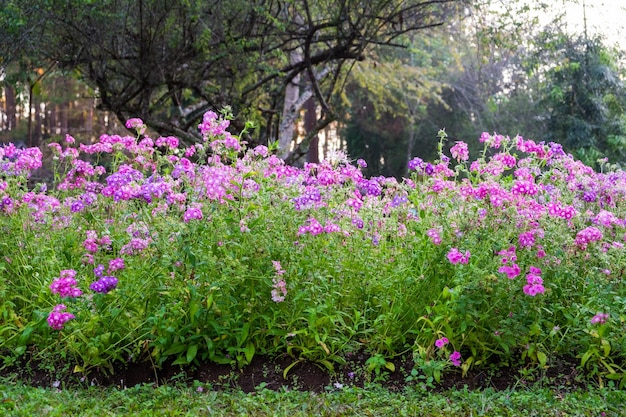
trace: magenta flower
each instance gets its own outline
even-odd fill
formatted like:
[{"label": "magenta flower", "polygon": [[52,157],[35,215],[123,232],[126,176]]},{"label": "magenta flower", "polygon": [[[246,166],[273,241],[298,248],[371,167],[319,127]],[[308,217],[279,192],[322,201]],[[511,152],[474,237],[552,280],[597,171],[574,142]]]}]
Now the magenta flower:
[{"label": "magenta flower", "polygon": [[54,307],[52,312],[48,315],[47,321],[50,327],[55,330],[61,330],[66,322],[76,317],[72,314],[64,311],[67,307],[63,304],[59,304]]},{"label": "magenta flower", "polygon": [[449,341],[448,338],[444,337],[441,338],[435,341],[435,346],[440,349],[441,349],[446,345],[450,342]]},{"label": "magenta flower", "polygon": [[530,269],[530,273],[526,276],[528,284],[523,287],[524,293],[528,295],[533,297],[541,293],[545,293],[545,288],[543,285],[543,281],[539,274],[541,274],[541,270],[537,267],[531,266]]},{"label": "magenta flower", "polygon": [[459,263],[463,264],[467,264],[469,260],[470,255],[470,251],[466,251],[465,254],[461,253],[457,248],[452,248],[447,255],[448,261],[454,265],[455,265]]},{"label": "magenta flower", "polygon": [[517,277],[521,272],[520,268],[518,264],[513,263],[512,265],[508,265],[500,267],[498,270],[498,272],[506,274],[509,279],[513,279]]},{"label": "magenta flower", "polygon": [[116,258],[109,261],[108,273],[109,273],[126,268],[125,267],[124,260],[121,258]]},{"label": "magenta flower", "polygon": [[583,249],[585,249],[588,243],[602,240],[604,234],[598,229],[596,227],[590,226],[578,232],[575,239],[575,243]]},{"label": "magenta flower", "polygon": [[450,353],[449,359],[453,364],[455,366],[459,367],[461,364],[461,356],[460,352],[456,351],[454,351],[451,355]]},{"label": "magenta flower", "polygon": [[77,283],[75,279],[76,271],[72,270],[62,270],[59,278],[52,282],[52,283],[49,287],[53,294],[57,294],[62,297],[78,297],[83,294],[80,288],[76,287]]},{"label": "magenta flower", "polygon": [[461,141],[457,141],[454,146],[450,149],[452,157],[456,159],[458,161],[467,161],[469,158],[469,152],[467,143]]},{"label": "magenta flower", "polygon": [[146,128],[146,127],[143,121],[139,118],[132,118],[128,120],[127,120],[124,126],[128,129],[132,129],[136,130],[139,135],[141,135],[145,132]]},{"label": "magenta flower", "polygon": [[608,320],[609,316],[609,314],[605,313],[598,313],[591,319],[591,323],[594,324],[603,324]]}]

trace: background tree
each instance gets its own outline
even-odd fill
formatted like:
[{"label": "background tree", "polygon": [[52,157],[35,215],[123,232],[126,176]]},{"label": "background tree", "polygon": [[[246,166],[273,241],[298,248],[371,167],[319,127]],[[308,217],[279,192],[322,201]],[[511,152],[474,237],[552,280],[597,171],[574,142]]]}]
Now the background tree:
[{"label": "background tree", "polygon": [[[105,0],[99,1],[33,0],[27,3],[16,1],[10,2],[16,16],[10,18],[25,22],[12,37],[29,43],[34,47],[29,53],[39,59],[59,63],[60,68],[76,69],[87,83],[98,92],[102,108],[113,112],[122,120],[138,116],[163,135],[174,134],[189,141],[198,141],[197,126],[204,111],[230,105],[243,120],[251,118],[260,123],[260,140],[278,140],[280,122],[283,117],[285,90],[299,76],[307,74],[308,85],[302,76],[298,85],[301,95],[312,95],[321,112],[312,133],[336,119],[335,106],[351,62],[363,59],[366,49],[372,45],[393,45],[396,38],[402,34],[441,24],[462,1],[379,0],[368,2],[352,0],[310,2],[305,0],[279,2],[271,0],[256,1],[152,0]],[[294,51],[301,51],[301,58],[292,61]],[[287,111],[293,114],[300,114],[297,106]],[[1,57],[11,57],[10,53],[1,52]],[[300,148],[307,148],[306,139]]]},{"label": "background tree", "polygon": [[547,70],[543,103],[548,113],[547,129],[545,139],[561,143],[566,149],[588,164],[594,165],[598,159],[604,156],[611,156],[612,161],[626,162],[626,91],[617,64],[619,56],[604,46],[599,38],[563,38],[559,47],[558,64]]}]

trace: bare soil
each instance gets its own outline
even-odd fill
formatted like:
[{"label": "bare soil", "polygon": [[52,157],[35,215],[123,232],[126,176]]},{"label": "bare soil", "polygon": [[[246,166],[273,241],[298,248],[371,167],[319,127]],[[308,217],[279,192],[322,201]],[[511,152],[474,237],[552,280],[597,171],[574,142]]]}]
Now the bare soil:
[{"label": "bare soil", "polygon": [[41,365],[33,361],[25,361],[0,370],[0,376],[11,376],[33,386],[46,387],[98,386],[126,388],[141,384],[157,385],[174,383],[201,384],[207,389],[219,390],[238,389],[249,393],[261,388],[274,390],[285,389],[318,392],[337,389],[347,386],[365,387],[371,381],[391,391],[400,391],[409,386],[421,385],[425,389],[439,392],[454,389],[478,390],[488,388],[500,390],[537,383],[562,391],[585,387],[589,383],[579,371],[577,360],[572,358],[554,358],[547,368],[541,369],[534,365],[512,367],[499,367],[495,364],[483,369],[471,370],[465,377],[457,367],[442,374],[440,383],[428,383],[425,378],[410,374],[415,362],[409,357],[402,357],[392,360],[396,371],[382,370],[378,373],[367,371],[367,354],[355,354],[347,358],[345,365],[336,365],[334,372],[312,362],[300,361],[289,370],[285,379],[284,370],[296,360],[287,356],[273,358],[256,356],[251,363],[241,369],[227,365],[204,363],[183,367],[166,364],[156,369],[148,362],[134,363],[117,367],[113,373],[93,371],[87,375],[73,373],[74,365],[69,363],[54,367]]}]

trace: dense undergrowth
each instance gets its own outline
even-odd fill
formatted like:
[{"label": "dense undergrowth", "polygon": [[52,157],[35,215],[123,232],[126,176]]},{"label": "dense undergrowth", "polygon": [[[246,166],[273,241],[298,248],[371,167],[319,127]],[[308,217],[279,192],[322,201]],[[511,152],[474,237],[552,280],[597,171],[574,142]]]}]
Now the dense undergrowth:
[{"label": "dense undergrowth", "polygon": [[228,120],[208,112],[199,127],[206,141],[183,149],[174,137],[147,138],[141,120],[131,118],[127,126],[137,129],[137,137],[103,136],[98,143],[77,145],[72,137],[45,150],[54,154],[54,181],[33,185],[29,178],[42,164],[41,150],[0,147],[0,366],[11,366],[27,357],[75,364],[75,372],[112,371],[115,364],[146,361],[157,367],[168,361],[184,365],[207,361],[244,367],[257,355],[290,355],[294,366],[304,359],[332,371],[356,351],[368,353],[367,370],[374,373],[395,368],[391,358],[412,353],[415,374],[438,382],[444,370],[458,367],[462,373],[494,363],[548,368],[555,357],[576,357],[587,376],[626,384],[624,264],[626,173],[606,165],[600,173],[566,155],[558,144],[538,144],[525,138],[483,134],[484,151],[471,163],[466,144],[457,141],[449,148],[444,131],[439,138],[440,158],[432,163],[412,159],[409,178],[364,178],[360,170],[365,161],[350,162],[340,151],[331,160],[298,168],[286,165],[265,146],[249,149],[227,130]]}]

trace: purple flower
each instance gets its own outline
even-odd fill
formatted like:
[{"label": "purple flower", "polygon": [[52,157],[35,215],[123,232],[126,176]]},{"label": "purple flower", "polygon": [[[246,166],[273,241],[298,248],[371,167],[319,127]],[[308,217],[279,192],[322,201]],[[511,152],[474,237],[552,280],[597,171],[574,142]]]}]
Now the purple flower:
[{"label": "purple flower", "polygon": [[54,307],[52,312],[48,315],[47,321],[50,327],[55,330],[61,330],[66,322],[76,317],[72,314],[64,311],[67,307],[63,304],[59,304]]},{"label": "purple flower", "polygon": [[460,352],[456,351],[454,351],[451,355],[450,353],[449,359],[453,364],[455,366],[459,367],[461,364],[461,356]]},{"label": "purple flower", "polygon": [[441,338],[435,341],[435,346],[440,349],[441,349],[446,345],[450,342],[449,341],[448,338],[444,337]]},{"label": "purple flower", "polygon": [[470,256],[470,252],[466,250],[465,254],[461,253],[457,248],[452,248],[447,255],[448,260],[454,265],[459,264],[457,263],[467,264]]},{"label": "purple flower", "polygon": [[408,164],[408,169],[410,170],[414,170],[423,169],[424,167],[424,163],[422,159],[417,157],[415,158],[413,158]]},{"label": "purple flower", "polygon": [[185,223],[187,223],[193,219],[200,220],[202,220],[203,216],[202,210],[201,209],[201,205],[198,203],[193,203],[186,211],[183,216],[183,219]]},{"label": "purple flower", "polygon": [[116,288],[118,281],[114,276],[105,276],[94,282],[90,285],[90,289],[95,292],[105,294],[112,290]]},{"label": "purple flower", "polygon": [[109,261],[108,273],[109,273],[126,268],[125,267],[124,260],[121,258],[116,258]]},{"label": "purple flower", "polygon": [[99,278],[103,276],[104,270],[105,268],[103,264],[99,264],[95,269],[94,267],[94,275]]},{"label": "purple flower", "polygon": [[603,324],[608,320],[609,316],[609,314],[605,313],[598,313],[591,319],[591,323],[594,324]]},{"label": "purple flower", "polygon": [[76,287],[77,283],[75,279],[76,271],[72,270],[62,270],[59,278],[52,282],[52,283],[49,287],[53,294],[57,294],[62,297],[78,297],[83,294],[80,288]]}]

